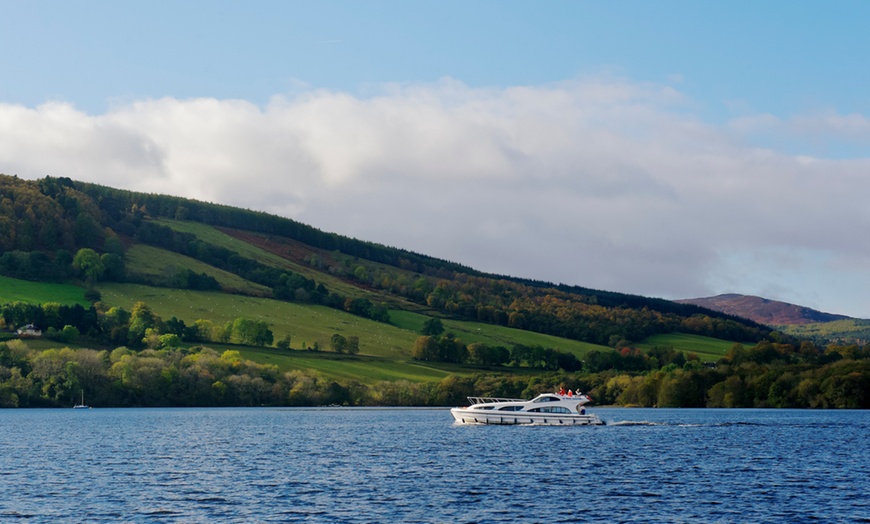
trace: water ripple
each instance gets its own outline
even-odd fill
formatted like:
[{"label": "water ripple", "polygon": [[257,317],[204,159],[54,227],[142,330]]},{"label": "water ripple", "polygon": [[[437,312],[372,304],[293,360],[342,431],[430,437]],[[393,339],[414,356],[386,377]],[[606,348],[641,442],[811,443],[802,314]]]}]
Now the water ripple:
[{"label": "water ripple", "polygon": [[53,522],[457,522],[811,522],[870,522],[870,461],[865,454],[870,438],[869,412],[729,410],[597,409],[608,426],[567,428],[454,426],[445,410],[369,409],[332,409],[94,410],[83,414],[69,410],[21,410],[0,412],[0,479],[7,488],[0,502],[0,521]]}]

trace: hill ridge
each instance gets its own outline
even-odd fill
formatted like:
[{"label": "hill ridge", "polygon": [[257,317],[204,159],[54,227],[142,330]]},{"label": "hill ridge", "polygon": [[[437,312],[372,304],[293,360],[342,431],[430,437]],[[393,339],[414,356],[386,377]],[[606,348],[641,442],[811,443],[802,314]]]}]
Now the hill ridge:
[{"label": "hill ridge", "polygon": [[676,302],[695,305],[735,316],[749,319],[761,324],[772,326],[785,325],[802,325],[852,319],[848,316],[823,312],[807,307],[757,296],[734,293],[724,293],[717,296],[676,300]]},{"label": "hill ridge", "polygon": [[[602,345],[614,346],[640,341],[651,335],[679,331],[734,340],[760,340],[770,331],[762,325],[724,313],[667,300],[485,273],[447,260],[327,232],[294,220],[262,212],[167,195],[141,193],[58,177],[29,181],[3,175],[0,179],[0,225],[7,230],[0,272],[9,276],[64,281],[73,278],[122,282],[131,277],[138,283],[190,289],[221,290],[221,285],[215,277],[202,271],[202,265],[133,272],[125,271],[125,251],[138,244],[166,249],[265,287],[279,300],[328,306],[387,322],[386,302],[396,305],[411,303],[432,315],[472,320]],[[309,246],[308,258],[290,253],[279,255],[304,269],[242,252],[217,241],[202,229],[183,227],[183,223],[201,223],[212,229],[228,228]],[[89,274],[70,263],[75,250],[89,249],[106,264],[106,271]]]}]

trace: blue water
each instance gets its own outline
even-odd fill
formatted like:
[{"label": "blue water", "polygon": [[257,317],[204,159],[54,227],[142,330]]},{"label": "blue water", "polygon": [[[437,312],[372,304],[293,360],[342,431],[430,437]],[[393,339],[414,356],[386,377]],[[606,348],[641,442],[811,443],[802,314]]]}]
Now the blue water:
[{"label": "blue water", "polygon": [[0,410],[0,521],[49,522],[639,522],[870,522],[870,411],[595,409],[610,425],[596,427],[455,426],[447,410],[401,409],[170,409]]}]

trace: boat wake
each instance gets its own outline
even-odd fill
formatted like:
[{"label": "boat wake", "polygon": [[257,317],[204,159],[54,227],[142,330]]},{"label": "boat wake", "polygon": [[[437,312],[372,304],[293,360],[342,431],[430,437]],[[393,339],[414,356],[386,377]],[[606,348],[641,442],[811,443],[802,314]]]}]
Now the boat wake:
[{"label": "boat wake", "polygon": [[769,424],[764,424],[752,422],[725,422],[704,424],[700,423],[665,422],[643,421],[633,421],[627,420],[625,421],[607,422],[607,426],[666,426],[686,428],[701,427],[727,427],[750,426],[769,426]]},{"label": "boat wake", "polygon": [[648,421],[619,421],[617,422],[607,422],[607,426],[659,426],[666,425],[665,423]]}]

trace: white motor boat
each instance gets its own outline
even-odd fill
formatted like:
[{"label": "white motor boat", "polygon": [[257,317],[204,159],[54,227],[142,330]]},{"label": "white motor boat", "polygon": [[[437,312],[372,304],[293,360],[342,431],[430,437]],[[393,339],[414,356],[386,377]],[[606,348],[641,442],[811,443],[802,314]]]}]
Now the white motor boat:
[{"label": "white motor boat", "polygon": [[538,425],[605,425],[598,415],[587,413],[585,405],[592,401],[588,395],[580,394],[567,395],[550,393],[540,395],[530,400],[487,397],[468,397],[471,406],[451,408],[451,413],[457,424]]}]

